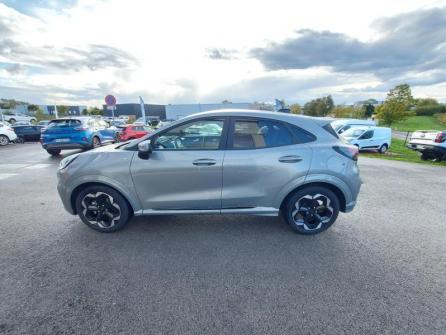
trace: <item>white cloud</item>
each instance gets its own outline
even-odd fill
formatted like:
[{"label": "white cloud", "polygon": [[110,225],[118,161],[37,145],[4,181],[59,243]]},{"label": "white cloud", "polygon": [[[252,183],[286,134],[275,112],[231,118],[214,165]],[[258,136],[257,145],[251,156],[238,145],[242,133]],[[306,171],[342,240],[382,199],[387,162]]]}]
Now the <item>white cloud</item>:
[{"label": "white cloud", "polygon": [[[267,71],[258,60],[249,57],[249,49],[263,46],[269,41],[279,42],[293,36],[297,29],[327,30],[345,34],[362,41],[368,41],[378,38],[370,24],[378,18],[435,6],[446,5],[445,1],[402,0],[365,2],[353,1],[323,1],[299,2],[291,0],[261,1],[181,1],[81,0],[65,8],[37,7],[29,11],[27,15],[0,3],[0,32],[5,31],[0,37],[10,41],[9,52],[0,52],[0,63],[6,64],[4,69],[0,68],[0,95],[20,96],[24,100],[42,103],[76,103],[100,105],[104,94],[115,93],[120,101],[135,101],[140,93],[153,103],[164,103],[231,100],[270,100],[275,97],[301,101],[323,94],[331,93],[340,100],[354,99],[371,94],[360,88],[383,86],[375,76],[332,73],[329,69],[311,68],[304,71]],[[233,51],[236,57],[209,58],[209,50],[216,49]],[[7,69],[15,64],[22,64],[21,72],[13,76]],[[105,57],[95,46],[106,46]],[[433,90],[446,100],[442,88]]]}]

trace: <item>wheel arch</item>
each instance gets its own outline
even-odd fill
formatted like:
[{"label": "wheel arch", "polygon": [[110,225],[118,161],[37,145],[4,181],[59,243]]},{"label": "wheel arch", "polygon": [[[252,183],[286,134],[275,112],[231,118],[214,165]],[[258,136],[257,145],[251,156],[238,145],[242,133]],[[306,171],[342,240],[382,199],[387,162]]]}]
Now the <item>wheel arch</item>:
[{"label": "wheel arch", "polygon": [[71,193],[70,199],[70,203],[73,210],[74,214],[77,214],[76,209],[76,199],[79,193],[86,188],[92,186],[103,186],[108,187],[112,189],[121,195],[127,203],[129,207],[130,215],[133,216],[135,212],[134,206],[125,194],[120,190],[112,185],[106,183],[100,182],[87,182],[79,185],[75,187]]},{"label": "wheel arch", "polygon": [[346,197],[343,191],[337,186],[331,183],[327,182],[307,182],[309,183],[302,184],[290,191],[282,201],[280,208],[285,204],[289,198],[297,192],[305,188],[310,187],[324,187],[328,189],[334,193],[337,197],[339,201],[340,209],[341,213],[346,211]]}]

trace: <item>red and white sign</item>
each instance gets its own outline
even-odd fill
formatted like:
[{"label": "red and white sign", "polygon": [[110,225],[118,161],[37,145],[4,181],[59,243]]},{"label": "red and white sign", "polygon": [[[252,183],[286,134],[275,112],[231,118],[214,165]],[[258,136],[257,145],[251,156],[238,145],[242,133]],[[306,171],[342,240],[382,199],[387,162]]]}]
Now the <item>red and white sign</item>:
[{"label": "red and white sign", "polygon": [[105,98],[105,102],[109,107],[111,106],[115,106],[116,104],[116,98],[112,95],[107,95]]}]

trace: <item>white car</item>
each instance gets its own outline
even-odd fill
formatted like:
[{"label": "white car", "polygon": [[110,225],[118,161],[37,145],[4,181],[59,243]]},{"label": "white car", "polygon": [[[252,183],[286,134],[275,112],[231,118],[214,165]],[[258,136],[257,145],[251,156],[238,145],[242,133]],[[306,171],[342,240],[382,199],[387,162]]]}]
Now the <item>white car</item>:
[{"label": "white car", "polygon": [[356,127],[369,126],[376,126],[376,122],[373,120],[351,119],[340,119],[332,122],[331,124],[334,130],[339,134],[341,134],[349,129]]},{"label": "white car", "polygon": [[414,132],[411,136],[408,147],[411,149],[418,151],[422,154],[421,157],[422,160],[434,159],[439,160],[446,160],[446,131],[424,130],[419,130]]},{"label": "white car", "polygon": [[4,120],[12,124],[14,124],[17,122],[24,122],[33,123],[37,121],[38,120],[34,117],[26,115],[22,113],[3,113]]},{"label": "white car", "polygon": [[12,141],[15,141],[17,138],[17,136],[13,129],[14,128],[12,128],[5,124],[0,122],[0,146],[4,146],[8,144]]},{"label": "white car", "polygon": [[391,145],[391,128],[370,126],[365,126],[359,127],[351,128],[343,132],[341,136],[347,140],[351,144],[357,146],[361,150],[377,150],[381,153],[385,153]]}]

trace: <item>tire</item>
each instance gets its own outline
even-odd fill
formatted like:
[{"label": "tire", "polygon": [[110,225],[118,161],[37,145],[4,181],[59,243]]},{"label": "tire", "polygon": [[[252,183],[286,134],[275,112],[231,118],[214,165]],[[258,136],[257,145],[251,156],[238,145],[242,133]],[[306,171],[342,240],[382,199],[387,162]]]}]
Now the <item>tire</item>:
[{"label": "tire", "polygon": [[17,122],[14,118],[11,118],[8,122],[13,125],[14,124]]},{"label": "tire", "polygon": [[420,160],[426,161],[430,158],[426,153],[422,153],[420,157],[422,159]]},{"label": "tire", "polygon": [[16,143],[23,144],[25,141],[23,137],[19,136],[15,141]]},{"label": "tire", "polygon": [[4,146],[8,145],[10,141],[8,137],[5,135],[0,135],[0,146]]},{"label": "tire", "polygon": [[31,118],[30,123],[34,125],[35,123],[36,125],[37,120],[36,119],[32,119]]},{"label": "tire", "polygon": [[387,144],[383,144],[379,149],[378,151],[380,152],[378,153],[385,154],[383,153],[387,152],[388,148],[388,145]]},{"label": "tire", "polygon": [[282,213],[286,222],[290,225],[293,230],[299,234],[308,235],[313,235],[324,231],[330,227],[336,220],[339,213],[340,206],[338,197],[329,189],[321,186],[308,186],[296,192],[289,197],[282,208]]},{"label": "tire", "polygon": [[94,136],[92,140],[92,147],[93,149],[101,146],[101,142],[98,136]]},{"label": "tire", "polygon": [[95,230],[106,233],[118,231],[123,228],[129,221],[131,210],[129,205],[122,195],[120,193],[109,187],[101,185],[93,185],[85,188],[77,195],[75,204],[78,215],[84,224]]},{"label": "tire", "polygon": [[119,133],[115,133],[114,143],[119,143],[120,141],[120,137]]},{"label": "tire", "polygon": [[62,149],[47,149],[47,151],[50,155],[54,156],[58,156],[60,154],[61,150]]}]

